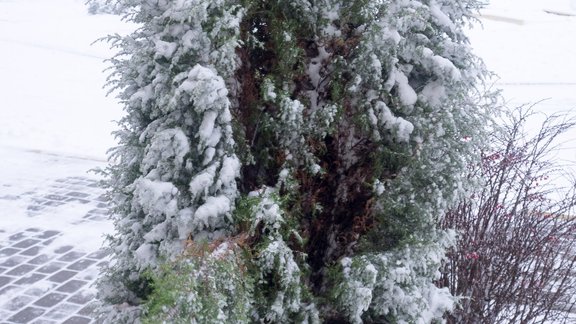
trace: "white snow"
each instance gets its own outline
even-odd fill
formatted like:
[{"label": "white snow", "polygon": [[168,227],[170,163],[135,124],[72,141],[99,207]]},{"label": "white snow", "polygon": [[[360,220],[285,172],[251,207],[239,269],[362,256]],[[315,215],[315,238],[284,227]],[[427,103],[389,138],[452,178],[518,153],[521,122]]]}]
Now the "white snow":
[{"label": "white snow", "polygon": [[361,317],[364,312],[368,310],[372,302],[374,287],[377,281],[378,272],[374,265],[362,258],[359,258],[361,265],[355,266],[350,258],[347,257],[340,260],[343,267],[343,273],[346,283],[346,293],[347,297],[345,302],[349,318],[353,323],[363,323]]},{"label": "white snow", "polygon": [[213,71],[210,69],[197,64],[192,69],[189,73],[188,78],[180,87],[181,90],[191,93],[195,102],[195,109],[199,111],[218,108],[216,105],[225,103],[227,102],[226,97],[228,93],[224,80]]},{"label": "white snow", "polygon": [[224,195],[214,197],[212,196],[206,198],[206,202],[200,206],[199,206],[194,215],[193,223],[198,230],[202,229],[211,228],[215,228],[219,225],[222,225],[217,223],[223,214],[224,215],[230,212],[231,207],[230,198]]},{"label": "white snow", "polygon": [[435,19],[438,24],[445,27],[451,31],[457,30],[456,29],[456,27],[452,21],[441,9],[436,1],[431,1],[430,4],[430,10],[432,15]]},{"label": "white snow", "polygon": [[[573,71],[576,71],[576,49],[573,36],[576,31],[576,17],[565,17],[544,13],[545,8],[563,8],[569,6],[569,0],[559,0],[542,2],[538,1],[502,0],[493,2],[483,13],[520,19],[523,23],[519,25],[486,18],[482,20],[482,26],[478,26],[468,32],[471,39],[472,46],[477,54],[483,58],[489,69],[494,71],[500,76],[496,85],[504,88],[506,97],[511,88],[524,86],[521,92],[510,93],[510,97],[515,97],[515,101],[536,98],[556,97],[567,88],[554,90],[558,86],[575,86],[576,80]],[[575,98],[566,94],[564,98]],[[518,94],[522,94],[525,98],[520,98]]]},{"label": "white snow", "polygon": [[252,194],[252,197],[261,197],[261,200],[257,206],[253,208],[254,217],[251,228],[252,233],[260,223],[263,223],[265,229],[267,229],[276,234],[278,230],[284,221],[281,208],[278,204],[270,195],[274,193],[274,188],[265,187],[259,191]]},{"label": "white snow", "polygon": [[194,177],[191,181],[189,185],[189,189],[191,193],[194,198],[198,196],[202,193],[207,194],[209,186],[213,184],[215,175],[216,174],[217,164],[212,164],[204,170],[196,175]]},{"label": "white snow", "polygon": [[[223,135],[223,129],[216,124],[226,124],[230,122],[231,118],[229,109],[230,103],[227,97],[228,93],[224,80],[212,70],[206,67],[196,64],[189,73],[187,79],[179,86],[178,91],[188,93],[193,101],[195,110],[199,113],[203,114],[202,120],[197,135],[199,138],[198,150],[202,151],[207,147],[215,147],[220,141]],[[203,165],[207,165],[210,162],[213,151],[206,151]],[[228,131],[225,127],[224,131]]]},{"label": "white snow", "polygon": [[262,86],[264,90],[264,100],[268,100],[273,101],[277,96],[274,85],[271,81],[270,79],[265,79],[262,85]]},{"label": "white snow", "polygon": [[59,284],[43,280],[40,280],[30,285],[24,286],[10,286],[10,289],[6,289],[0,296],[0,308],[9,307],[9,305],[18,300],[15,298],[21,297],[22,293],[26,291],[30,293],[39,294],[47,292],[56,287]]},{"label": "white snow", "polygon": [[[482,26],[478,25],[468,32],[476,54],[483,58],[488,68],[497,73],[499,77],[493,81],[495,87],[503,90],[503,95],[510,107],[540,102],[533,108],[544,114],[532,121],[534,128],[547,115],[571,111],[573,116],[576,105],[576,47],[573,42],[576,34],[576,17],[553,15],[543,10],[565,11],[575,13],[573,7],[574,1],[566,0],[556,0],[544,1],[500,0],[494,1],[481,13],[487,17],[481,19]],[[565,168],[570,167],[573,171],[576,158],[576,129],[562,135],[559,141],[563,144],[555,160]]]},{"label": "white snow", "polygon": [[147,265],[155,264],[157,252],[156,253],[156,248],[153,244],[145,243],[146,244],[142,244],[135,252],[135,255],[139,263],[144,267],[149,266]]},{"label": "white snow", "polygon": [[339,3],[334,3],[331,8],[322,8],[322,13],[324,18],[332,22],[338,20],[340,17],[340,12],[341,8]]},{"label": "white snow", "polygon": [[149,179],[154,180],[159,177],[159,180],[166,181],[174,176],[172,172],[179,172],[183,164],[185,155],[189,153],[190,149],[188,138],[180,128],[174,128],[157,132],[153,137],[150,145],[146,150],[142,163],[141,170]]},{"label": "white snow", "polygon": [[120,17],[108,15],[90,16],[82,0],[19,0],[15,1],[0,1],[0,92],[1,96],[0,113],[0,197],[12,197],[0,200],[0,243],[12,234],[30,228],[61,231],[62,235],[57,237],[43,252],[50,254],[52,250],[64,245],[72,245],[76,250],[90,252],[97,250],[102,246],[105,234],[113,232],[112,222],[102,221],[83,221],[83,217],[95,206],[74,202],[42,210],[41,214],[35,216],[26,209],[33,203],[33,197],[50,193],[56,180],[62,180],[72,176],[100,180],[97,176],[86,171],[98,167],[105,167],[106,151],[116,143],[110,133],[117,128],[115,123],[122,115],[122,110],[114,97],[106,97],[106,91],[102,88],[107,77],[103,71],[108,65],[102,61],[113,54],[106,43],[94,41],[110,33],[125,33],[135,27],[120,21]]},{"label": "white snow", "polygon": [[432,107],[439,107],[443,101],[446,95],[445,89],[443,84],[437,80],[427,83],[418,95],[420,100],[428,104]]},{"label": "white snow", "polygon": [[[118,17],[105,15],[91,16],[87,14],[82,0],[19,0],[15,1],[0,1],[0,86],[2,97],[0,108],[0,196],[16,196],[70,175],[84,175],[88,169],[104,165],[99,161],[77,158],[87,157],[101,161],[105,159],[105,151],[116,143],[109,133],[117,128],[112,121],[122,117],[122,109],[113,97],[106,98],[102,86],[105,80],[103,59],[112,55],[107,45],[102,43],[90,44],[98,38],[114,32],[124,33],[133,28],[119,21]],[[544,10],[575,13],[575,1],[563,0],[497,0],[484,11],[483,27],[477,26],[469,31],[472,45],[488,66],[500,76],[495,86],[503,89],[504,97],[513,105],[550,98],[535,107],[548,114],[576,108],[576,48],[573,43],[576,32],[576,17],[547,14]],[[76,223],[79,215],[85,212],[80,204],[69,204],[54,208],[46,218],[28,217],[25,209],[28,202],[22,199],[0,200],[0,242],[10,233],[31,227],[64,230],[64,235],[58,238],[58,243],[74,245],[82,249],[93,250],[102,244],[101,234],[112,232],[112,224],[105,222],[91,223],[89,228]],[[433,104],[440,101],[441,89],[432,84],[426,85],[417,99],[414,90],[396,76],[403,103],[410,104],[419,99]],[[561,158],[566,161],[576,161],[575,133],[566,134]],[[214,202],[203,209],[206,214],[221,211],[219,206],[230,206]],[[151,89],[138,94],[139,99],[145,100],[152,95]],[[200,190],[202,181],[191,183],[191,190]],[[442,24],[444,16],[435,15],[438,22]],[[170,46],[166,46],[165,54],[170,55]],[[215,178],[216,170],[207,173]],[[199,46],[190,42],[189,47]]]},{"label": "white snow", "polygon": [[56,248],[65,245],[72,245],[79,250],[90,252],[101,247],[104,239],[102,235],[112,232],[113,228],[111,222],[81,222],[83,218],[93,206],[73,202],[43,210],[42,216],[33,217],[29,215],[27,208],[32,203],[31,196],[24,193],[38,191],[42,194],[44,189],[56,180],[65,178],[71,175],[99,179],[92,174],[87,174],[88,170],[97,167],[104,167],[103,163],[87,160],[55,155],[51,155],[0,146],[0,197],[13,197],[13,199],[0,199],[0,242],[6,240],[8,236],[28,228],[36,228],[61,231],[65,234],[59,237],[49,246]]},{"label": "white snow", "polygon": [[209,142],[211,138],[215,137],[219,137],[219,129],[215,127],[215,122],[218,115],[216,111],[208,111],[204,114],[202,122],[198,131],[198,134],[202,142]]},{"label": "white snow", "polygon": [[430,68],[435,71],[437,75],[448,76],[450,80],[456,81],[460,80],[461,76],[460,72],[449,59],[434,54],[433,51],[428,48],[424,48],[423,53],[424,57],[429,61]]},{"label": "white snow", "polygon": [[79,215],[86,215],[87,207],[79,203],[70,205],[57,208],[52,211],[43,214],[44,221],[34,222],[34,227],[57,230],[62,231],[63,235],[56,238],[51,244],[49,249],[43,251],[46,253],[50,253],[55,249],[62,246],[69,245],[74,246],[75,249],[86,252],[91,252],[99,249],[103,246],[105,235],[113,233],[113,224],[110,222],[78,222]]},{"label": "white snow", "polygon": [[398,87],[398,93],[400,101],[403,105],[410,106],[415,104],[417,100],[417,95],[413,88],[409,85],[407,76],[403,72],[399,70],[395,70],[393,76]]},{"label": "white snow", "polygon": [[146,85],[133,94],[130,98],[130,101],[137,102],[138,100],[142,100],[142,104],[146,104],[149,100],[153,98],[154,94],[153,88],[152,85]]},{"label": "white snow", "polygon": [[15,1],[0,1],[0,91],[2,98],[0,109],[0,146],[32,149],[93,158],[105,160],[106,150],[116,143],[110,133],[117,128],[112,121],[120,118],[122,111],[115,98],[105,96],[106,90],[102,89],[106,76],[102,71],[108,65],[102,62],[113,53],[104,42],[91,43],[110,33],[124,33],[134,27],[121,22],[119,17],[108,15],[89,16],[83,0],[19,0]]},{"label": "white snow", "polygon": [[393,131],[397,141],[400,142],[408,142],[410,138],[411,133],[413,132],[414,128],[413,124],[401,117],[395,117],[385,103],[381,101],[376,101],[374,108],[376,109],[376,113],[379,115],[379,119],[385,123],[383,126],[386,129]]},{"label": "white snow", "polygon": [[163,41],[161,40],[155,40],[155,44],[156,46],[155,50],[156,52],[155,56],[156,59],[162,57],[164,57],[170,59],[176,50],[178,45],[176,43]]},{"label": "white snow", "polygon": [[383,194],[384,193],[386,189],[383,183],[378,179],[377,178],[374,182],[373,186],[373,190],[375,194],[379,196]]},{"label": "white snow", "polygon": [[219,181],[216,185],[223,185],[221,184],[227,185],[234,182],[237,177],[239,176],[240,172],[241,165],[239,159],[235,156],[225,156],[223,159],[222,166],[219,177]]},{"label": "white snow", "polygon": [[178,213],[178,209],[176,197],[178,194],[178,189],[170,182],[154,181],[144,178],[139,178],[134,184],[135,188],[134,193],[134,199],[137,205],[141,206],[144,213],[149,216],[153,217],[162,215],[166,217],[170,217],[174,216]]}]

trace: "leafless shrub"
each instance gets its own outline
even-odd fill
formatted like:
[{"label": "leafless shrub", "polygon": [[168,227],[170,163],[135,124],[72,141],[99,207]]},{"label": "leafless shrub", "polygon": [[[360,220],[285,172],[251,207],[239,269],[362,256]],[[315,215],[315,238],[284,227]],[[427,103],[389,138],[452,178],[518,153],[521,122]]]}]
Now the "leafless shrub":
[{"label": "leafless shrub", "polygon": [[561,183],[574,183],[572,173],[557,162],[559,136],[576,126],[576,121],[563,115],[546,116],[535,136],[526,131],[528,120],[535,115],[531,108],[519,108],[509,114],[509,119],[502,132],[495,133],[490,147],[483,155],[480,164],[471,167],[471,176],[480,175],[482,181],[470,196],[447,214],[440,226],[457,230],[460,236],[457,246],[450,252],[442,270],[442,276],[439,285],[449,288],[454,295],[461,296],[459,308],[447,317],[448,323],[528,323],[550,321],[556,323],[565,322],[567,314],[571,311],[576,312],[574,293],[576,286],[576,219],[572,211],[576,203],[576,193],[573,185],[562,187]]}]

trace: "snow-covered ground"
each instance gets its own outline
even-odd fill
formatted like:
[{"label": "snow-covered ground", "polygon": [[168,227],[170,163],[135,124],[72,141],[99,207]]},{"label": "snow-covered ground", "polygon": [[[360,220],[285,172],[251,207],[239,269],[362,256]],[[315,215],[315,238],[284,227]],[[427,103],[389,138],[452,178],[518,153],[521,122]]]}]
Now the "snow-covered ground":
[{"label": "snow-covered ground", "polygon": [[[116,128],[113,122],[122,116],[121,107],[113,97],[105,97],[106,90],[102,89],[106,76],[104,59],[112,54],[105,43],[92,44],[96,39],[110,33],[124,33],[133,28],[120,21],[118,17],[107,15],[89,15],[84,4],[85,0],[0,0],[0,197],[17,196],[48,186],[56,180],[71,176],[84,176],[88,169],[103,166],[106,150],[115,144],[110,132]],[[500,76],[495,85],[503,90],[503,94],[512,106],[544,100],[535,108],[547,114],[576,109],[576,17],[564,14],[576,14],[576,0],[495,0],[483,11],[482,26],[475,26],[469,33],[475,52],[484,59],[488,68]],[[103,222],[96,228],[80,228],[76,220],[87,212],[81,204],[70,203],[51,210],[50,219],[28,218],[28,202],[23,199],[0,199],[0,243],[12,232],[31,227],[54,228],[67,231],[60,239],[89,250],[99,247],[102,242],[102,234],[112,229]],[[566,134],[561,159],[576,162],[576,133]],[[549,14],[545,10],[561,14]]]},{"label": "snow-covered ground", "polygon": [[[125,33],[132,27],[120,21],[119,17],[108,15],[89,16],[83,0],[0,0],[0,197],[12,196],[20,199],[0,199],[0,240],[19,229],[38,227],[63,230],[87,213],[81,205],[68,203],[51,211],[55,214],[47,219],[27,218],[31,198],[26,198],[25,192],[41,191],[56,180],[72,176],[95,178],[85,173],[90,169],[104,166],[106,150],[115,144],[111,133],[115,127],[113,120],[118,120],[122,114],[121,108],[113,97],[106,97],[103,87],[106,77],[104,59],[110,57],[112,52],[104,42],[92,44],[99,38],[111,33]],[[91,228],[89,233],[84,232],[84,240],[78,240],[80,231],[63,236],[77,241],[70,243],[84,244],[88,250],[99,247],[102,242],[102,233],[111,231],[111,227],[103,224],[101,228]]]},{"label": "snow-covered ground", "polygon": [[32,149],[104,160],[106,150],[115,143],[109,133],[115,128],[112,120],[120,119],[121,110],[113,97],[106,97],[104,88],[105,78],[103,59],[109,57],[111,53],[106,43],[101,42],[91,45],[97,39],[111,33],[127,31],[127,26],[119,21],[118,17],[107,15],[89,16],[83,0],[1,0],[0,8],[0,146]]},{"label": "snow-covered ground", "polygon": [[66,204],[50,210],[50,214],[44,217],[29,217],[29,208],[35,198],[25,193],[42,192],[56,180],[74,176],[95,178],[85,173],[90,169],[104,166],[105,151],[115,143],[110,133],[114,128],[113,120],[121,117],[121,108],[113,98],[106,98],[102,86],[105,80],[103,59],[110,56],[111,52],[105,43],[91,45],[96,39],[112,32],[123,32],[128,28],[115,16],[88,16],[82,0],[0,0],[0,197],[6,198],[0,200],[0,241],[19,230],[32,227],[57,230],[68,230],[59,240],[68,240],[75,245],[83,245],[88,252],[101,246],[103,233],[110,232],[112,227],[105,223],[89,228],[78,228],[77,221],[87,214],[86,206],[76,203]]},{"label": "snow-covered ground", "polygon": [[[525,1],[521,0],[493,0],[482,12],[481,23],[468,32],[476,54],[482,57],[487,67],[499,76],[494,86],[503,90],[503,95],[510,106],[539,102],[535,108],[547,114],[572,111],[576,112],[576,16],[566,16],[548,13],[553,12],[576,15],[576,0]],[[575,142],[567,144],[563,158],[576,162]],[[566,139],[576,140],[576,132],[567,135]]]},{"label": "snow-covered ground", "polygon": [[[91,44],[97,39],[110,33],[122,33],[132,28],[120,21],[119,17],[107,15],[89,16],[82,0],[0,0],[0,264],[0,288],[0,321],[19,322],[32,318],[48,323],[62,322],[67,319],[72,322],[85,323],[89,314],[88,306],[82,307],[93,298],[94,288],[90,287],[98,272],[99,256],[93,253],[102,246],[105,234],[113,232],[112,222],[105,218],[106,203],[96,182],[100,177],[86,172],[92,169],[105,166],[106,150],[115,144],[110,132],[116,127],[112,121],[121,118],[122,109],[113,97],[107,98],[103,87],[106,77],[104,59],[113,54],[104,43]],[[76,294],[67,288],[72,286],[85,286]],[[46,272],[65,269],[47,277]],[[67,258],[60,253],[71,248]],[[81,257],[80,261],[72,261],[72,257]]]},{"label": "snow-covered ground", "polygon": [[[530,0],[493,0],[481,13],[481,23],[473,27],[468,34],[476,54],[482,58],[489,69],[497,74],[494,87],[501,89],[508,107],[536,104],[533,109],[540,113],[528,122],[534,132],[546,115],[565,113],[572,117],[576,117],[576,0],[550,0],[546,1]],[[576,128],[557,138],[562,147],[550,158],[570,172],[576,172]],[[567,178],[560,179],[555,177],[556,183],[565,188],[572,186]]]}]

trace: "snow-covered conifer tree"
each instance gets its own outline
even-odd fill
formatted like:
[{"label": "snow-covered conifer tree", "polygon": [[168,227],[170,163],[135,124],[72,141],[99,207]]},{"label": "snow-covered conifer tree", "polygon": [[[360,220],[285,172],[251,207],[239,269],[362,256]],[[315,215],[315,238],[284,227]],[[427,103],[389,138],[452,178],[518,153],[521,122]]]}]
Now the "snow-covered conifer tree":
[{"label": "snow-covered conifer tree", "polygon": [[484,139],[487,108],[479,104],[482,93],[477,87],[485,71],[471,51],[462,30],[480,4],[477,0],[456,1],[450,0],[187,0],[167,1],[117,0],[114,7],[141,27],[129,36],[109,38],[120,51],[114,59],[110,84],[117,90],[127,112],[117,133],[121,145],[112,151],[108,182],[114,205],[116,233],[109,241],[114,260],[100,281],[100,296],[112,306],[103,309],[103,320],[114,323],[139,321],[186,323],[266,322],[279,323],[353,322],[396,322],[427,323],[439,318],[454,305],[449,292],[434,285],[445,248],[453,242],[452,233],[436,229],[437,222],[468,185],[465,168],[475,157],[477,144]]}]

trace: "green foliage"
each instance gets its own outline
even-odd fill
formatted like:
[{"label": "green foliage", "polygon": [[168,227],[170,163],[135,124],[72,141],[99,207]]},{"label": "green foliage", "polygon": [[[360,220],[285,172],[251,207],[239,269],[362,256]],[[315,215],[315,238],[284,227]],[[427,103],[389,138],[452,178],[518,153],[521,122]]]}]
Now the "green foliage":
[{"label": "green foliage", "polygon": [[258,203],[252,206],[252,223],[250,232],[256,241],[254,245],[252,272],[255,279],[254,301],[259,319],[267,322],[278,323],[295,323],[308,322],[315,323],[319,320],[312,295],[302,279],[306,273],[305,259],[301,252],[293,250],[289,241],[295,235],[300,244],[299,235],[295,227],[299,222],[286,221],[291,217],[284,212],[280,196],[271,188],[262,189],[257,198]]},{"label": "green foliage", "polygon": [[[128,116],[123,119],[117,161],[110,173],[111,190],[115,199],[117,235],[110,242],[117,261],[103,291],[126,290],[121,298],[136,304],[146,297],[146,322],[244,323],[249,322],[279,323],[332,321],[373,322],[429,322],[440,317],[452,302],[432,282],[447,239],[433,227],[436,221],[464,189],[468,180],[462,172],[475,156],[477,144],[484,139],[485,112],[469,94],[484,71],[471,53],[459,24],[478,4],[475,0],[457,1],[285,0],[151,1],[119,0],[120,8],[135,12],[131,19],[143,26],[130,36],[113,38],[121,52],[113,61],[115,70],[110,82],[121,92]],[[435,304],[434,296],[442,296],[446,304]],[[189,246],[182,252],[182,241]]]},{"label": "green foliage", "polygon": [[249,196],[241,196],[236,203],[236,207],[233,215],[236,226],[236,233],[248,233],[252,225],[254,208],[257,206],[261,199],[259,197]]},{"label": "green foliage", "polygon": [[246,270],[246,262],[239,246],[232,242],[225,242],[218,245],[212,244],[196,244],[188,249],[190,254],[176,261],[163,264],[158,271],[146,273],[153,280],[153,291],[144,305],[146,316],[142,319],[144,324],[154,324],[163,322],[176,323],[249,323],[252,311],[253,282]]}]

